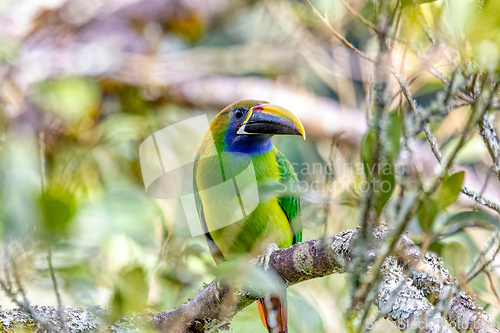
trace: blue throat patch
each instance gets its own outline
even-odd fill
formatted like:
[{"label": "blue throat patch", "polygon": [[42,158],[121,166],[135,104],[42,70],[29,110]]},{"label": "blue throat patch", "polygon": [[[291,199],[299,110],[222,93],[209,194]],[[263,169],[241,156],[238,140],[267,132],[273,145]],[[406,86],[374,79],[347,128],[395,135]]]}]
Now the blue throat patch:
[{"label": "blue throat patch", "polygon": [[230,133],[235,133],[236,131],[227,130],[226,134],[225,139],[226,148],[228,152],[234,152],[247,154],[252,156],[261,154],[266,153],[272,148],[271,135],[249,134],[240,134],[242,135],[234,134],[230,135]]}]

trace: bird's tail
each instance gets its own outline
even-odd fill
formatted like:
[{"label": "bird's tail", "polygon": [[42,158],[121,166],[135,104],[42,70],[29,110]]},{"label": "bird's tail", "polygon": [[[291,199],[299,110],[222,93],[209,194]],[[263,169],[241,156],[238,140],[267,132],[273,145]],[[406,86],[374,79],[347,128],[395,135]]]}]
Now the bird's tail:
[{"label": "bird's tail", "polygon": [[266,296],[257,300],[257,305],[260,317],[263,324],[268,329],[269,333],[287,333],[287,324],[288,318],[287,311],[287,301],[286,288],[282,288],[279,293],[271,295]]}]

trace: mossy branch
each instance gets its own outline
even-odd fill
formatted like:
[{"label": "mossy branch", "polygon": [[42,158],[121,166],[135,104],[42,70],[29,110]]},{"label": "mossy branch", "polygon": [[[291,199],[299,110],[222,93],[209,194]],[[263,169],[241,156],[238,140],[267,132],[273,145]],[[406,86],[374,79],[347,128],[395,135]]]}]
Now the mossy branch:
[{"label": "mossy branch", "polygon": [[[500,332],[489,320],[485,312],[475,301],[474,297],[461,291],[455,278],[450,275],[438,258],[428,252],[425,256],[420,256],[420,250],[404,232],[397,243],[396,255],[387,258],[382,267],[382,279],[375,302],[379,309],[381,315],[395,322],[399,328],[406,329],[419,326],[424,332],[451,332],[450,327],[458,327],[460,332],[472,330],[476,332]],[[242,290],[231,284],[214,280],[199,292],[197,296],[177,308],[160,313],[135,314],[110,325],[105,320],[105,310],[86,310],[66,307],[63,314],[66,319],[66,327],[69,332],[85,332],[98,331],[103,329],[118,332],[128,331],[132,328],[158,330],[164,332],[211,332],[227,329],[232,317],[259,297],[258,293]],[[269,257],[269,267],[273,268],[289,285],[332,274],[349,272],[352,255],[352,246],[360,231],[359,229],[347,230],[323,240],[317,239],[301,243],[272,252]],[[0,315],[0,328],[9,330],[17,324],[31,327],[40,332],[44,330],[28,314],[20,310],[1,310]],[[369,245],[368,257],[375,258],[389,231],[388,226],[381,226],[375,230],[374,243]],[[58,307],[38,307],[32,307],[37,315],[50,321],[53,327],[59,327]],[[262,261],[262,255],[251,262],[258,266]],[[443,312],[446,320],[440,316]]]}]

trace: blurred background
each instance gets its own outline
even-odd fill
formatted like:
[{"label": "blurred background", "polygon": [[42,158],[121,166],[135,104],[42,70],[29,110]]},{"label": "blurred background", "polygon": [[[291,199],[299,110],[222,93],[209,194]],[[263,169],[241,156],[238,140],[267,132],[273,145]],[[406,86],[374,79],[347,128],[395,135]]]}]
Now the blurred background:
[{"label": "blurred background", "polygon": [[[139,145],[155,131],[193,116],[207,114],[210,121],[225,105],[244,98],[262,99],[289,109],[301,119],[307,132],[307,141],[276,137],[274,143],[292,163],[301,181],[304,241],[356,227],[363,198],[363,174],[358,147],[367,128],[366,115],[370,108],[369,93],[373,78],[373,65],[345,48],[305,2],[292,0],[265,1],[193,0],[5,0],[0,2],[0,226],[3,262],[13,261],[31,304],[57,305],[46,259],[50,248],[63,304],[76,307],[109,306],[117,315],[133,311],[163,311],[180,305],[213,279],[215,266],[203,236],[192,237],[176,207],[146,196],[139,160]],[[457,63],[457,52],[445,44],[458,45],[459,33],[483,4],[473,1],[440,1],[418,4],[418,11],[401,11],[399,32],[428,53],[437,68],[445,71]],[[350,305],[347,276],[334,275],[298,284],[289,290],[290,332],[348,332],[342,316]],[[459,280],[469,269],[492,232],[471,228],[441,240],[432,248],[445,258],[446,266]],[[349,12],[341,0],[314,0],[314,5],[346,39],[368,54],[376,56],[377,44],[372,32]],[[466,183],[498,201],[499,185],[490,184],[491,168],[487,151],[476,134],[459,155],[460,170],[467,170]],[[427,105],[445,89],[443,84],[423,70],[415,55],[407,54],[405,47],[393,47],[394,63],[412,78],[411,90],[421,105]],[[453,112],[435,115],[431,127],[444,151],[455,142],[468,114],[467,107],[458,108]],[[491,283],[500,285],[497,274],[492,282],[483,273],[466,287],[478,296],[478,303],[487,307],[493,320],[500,312],[499,298],[491,291]],[[413,144],[417,159],[410,164],[424,180],[431,175],[437,163],[421,134]],[[264,332],[254,304],[237,315],[231,325],[235,332]],[[349,6],[371,21],[374,17],[372,1],[352,0]],[[425,49],[429,42],[425,27],[431,28],[443,41],[441,49]],[[463,197],[442,216],[476,207],[474,203]],[[486,64],[499,57],[495,41],[484,51]],[[414,241],[421,241],[421,229],[416,221],[409,226]],[[4,293],[0,293],[0,305],[5,308],[16,306]],[[397,331],[394,325],[381,319],[385,326],[374,331]],[[388,1],[395,12],[408,1]]]}]

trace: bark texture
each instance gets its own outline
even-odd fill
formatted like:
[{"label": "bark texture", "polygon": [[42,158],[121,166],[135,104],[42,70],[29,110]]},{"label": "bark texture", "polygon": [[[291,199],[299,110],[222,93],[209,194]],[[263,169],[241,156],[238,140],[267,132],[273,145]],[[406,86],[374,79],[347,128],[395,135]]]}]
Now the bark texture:
[{"label": "bark texture", "polygon": [[[403,234],[400,238],[394,255],[386,258],[381,271],[382,277],[374,303],[379,307],[380,315],[391,320],[401,329],[419,328],[424,332],[452,332],[451,327],[455,328],[460,332],[500,332],[489,320],[484,310],[475,302],[475,298],[460,290],[456,280],[444,268],[440,259],[430,253],[421,256],[419,247],[415,245],[407,235]],[[106,321],[106,309],[78,309],[65,307],[64,311],[66,326],[70,332],[84,332],[105,330],[115,332],[156,328],[164,332],[214,332],[228,328],[230,321],[234,315],[257,299],[264,291],[248,286],[243,288],[231,283],[214,280],[200,291],[198,295],[179,307],[160,313],[134,314],[110,326]],[[360,228],[353,230],[347,230],[325,239],[317,239],[301,243],[274,251],[270,255],[258,257],[252,261],[253,265],[267,265],[277,273],[276,280],[284,280],[290,285],[331,274],[348,272],[352,261],[353,246],[360,232]],[[40,331],[42,326],[27,314],[19,310],[0,310],[0,326],[2,330],[12,329],[16,324]],[[56,307],[34,307],[37,317],[48,321],[55,332],[60,326]],[[376,258],[379,246],[390,231],[387,226],[381,226],[376,230],[373,244],[369,244],[367,257]]]}]

